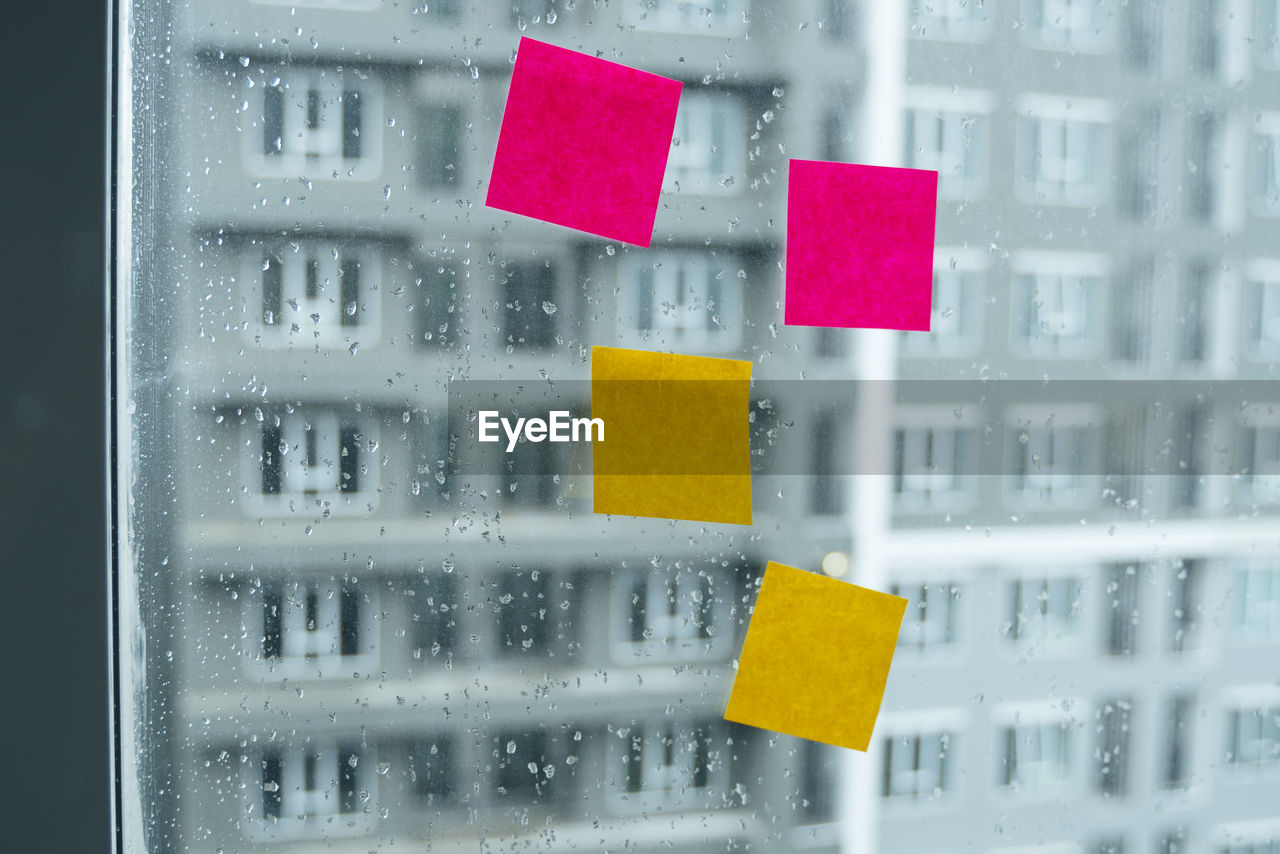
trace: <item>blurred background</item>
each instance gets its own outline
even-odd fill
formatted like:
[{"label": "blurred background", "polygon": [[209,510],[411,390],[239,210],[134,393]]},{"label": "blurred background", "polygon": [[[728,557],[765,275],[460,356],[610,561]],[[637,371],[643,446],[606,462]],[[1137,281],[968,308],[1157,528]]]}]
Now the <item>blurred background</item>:
[{"label": "blurred background", "polygon": [[[1280,852],[1280,393],[1272,382],[1280,341],[1280,5],[1272,0],[796,0],[560,0],[402,3],[389,0],[139,0],[124,11],[131,54],[122,86],[123,211],[118,288],[121,668],[124,831],[133,851],[489,850],[1145,853]],[[755,525],[743,527],[595,516],[580,479],[459,467],[457,434],[473,427],[446,406],[449,380],[582,381],[593,343],[752,360],[756,380],[784,380],[751,397],[752,450],[792,456],[755,480]],[[484,208],[483,195],[519,37],[535,37],[681,80],[685,84],[651,249],[638,249]],[[872,749],[863,755],[725,722],[721,717],[760,571],[770,559],[899,594],[910,600]],[[925,168],[940,173],[931,333],[788,328],[781,323],[787,165],[790,157]],[[979,413],[944,381],[986,381],[1003,391]],[[1071,400],[1008,396],[1041,380],[1077,380]],[[802,395],[799,380],[874,380],[845,395]],[[1257,390],[1230,403],[1202,391],[1228,379]],[[842,475],[867,455],[894,461],[880,475]],[[541,469],[568,471],[570,453],[543,443]]]}]

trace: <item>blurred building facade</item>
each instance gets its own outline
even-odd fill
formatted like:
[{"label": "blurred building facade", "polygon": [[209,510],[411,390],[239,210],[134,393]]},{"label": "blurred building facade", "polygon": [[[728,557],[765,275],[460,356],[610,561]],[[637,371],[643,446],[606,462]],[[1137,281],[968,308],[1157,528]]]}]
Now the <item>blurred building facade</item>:
[{"label": "blurred building facade", "polygon": [[[1280,562],[1280,419],[1265,404],[1214,412],[1175,380],[1268,379],[1280,342],[1280,259],[1269,236],[1280,212],[1280,23],[1275,3],[925,0],[902,4],[540,0],[531,3],[231,2],[148,7],[138,35],[169,47],[138,86],[151,111],[134,119],[138,152],[155,181],[135,203],[153,212],[133,305],[139,565],[147,670],[144,800],[155,850],[367,851],[382,848],[605,850],[1265,852],[1280,850]],[[584,380],[593,343],[751,359],[761,380],[874,379],[866,400],[753,399],[752,448],[791,456],[779,470],[847,471],[848,457],[880,450],[895,463],[882,477],[761,476],[752,529],[597,517],[576,479],[455,472],[445,386],[450,379]],[[652,248],[642,251],[484,208],[484,190],[516,44],[525,34],[683,80],[684,93]],[[768,559],[834,572],[911,600],[873,750],[854,755],[721,720],[758,573]],[[783,327],[780,312],[788,157],[874,162],[940,171],[933,333],[867,333]],[[1020,401],[980,415],[915,380],[1039,380],[1097,380],[1097,393],[1065,405]],[[1225,444],[1243,454],[1234,477],[1142,476],[1143,460],[1170,453],[1193,461]]]}]

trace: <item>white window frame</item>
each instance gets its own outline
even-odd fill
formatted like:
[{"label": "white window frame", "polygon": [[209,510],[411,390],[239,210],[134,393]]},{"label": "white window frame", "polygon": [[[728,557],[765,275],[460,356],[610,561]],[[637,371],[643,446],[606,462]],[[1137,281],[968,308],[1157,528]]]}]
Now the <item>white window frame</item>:
[{"label": "white window frame", "polygon": [[[340,576],[295,577],[283,576],[268,580],[263,578],[263,588],[248,595],[242,590],[241,633],[244,641],[243,666],[250,677],[266,679],[288,678],[299,679],[349,679],[354,671],[370,671],[378,666],[380,647],[375,617],[378,612],[378,588],[375,584],[346,581]],[[280,658],[268,658],[263,654],[264,631],[265,589],[268,584],[278,585],[281,592],[280,632],[281,654]],[[352,587],[356,594],[358,616],[357,655],[341,655],[341,592],[344,586]],[[306,617],[306,597],[316,595],[317,615],[314,628],[308,628]]]},{"label": "white window frame", "polygon": [[[746,108],[742,100],[732,93],[722,90],[686,93],[681,97],[663,184],[663,192],[715,196],[737,196],[746,184],[746,143],[747,133]],[[723,169],[715,170],[716,158],[721,161]]]},{"label": "white window frame", "polygon": [[[334,737],[306,736],[301,743],[264,746],[252,751],[245,772],[245,796],[252,807],[248,820],[242,823],[246,836],[255,841],[314,838],[334,836],[348,837],[367,834],[371,830],[373,805],[377,803],[377,757],[373,745],[353,736],[350,742],[360,742],[357,782],[361,808],[349,813],[341,812],[340,776],[331,776],[325,789],[303,790],[306,757],[309,753],[317,764],[333,759],[333,774],[337,775],[341,746],[346,740]],[[264,787],[262,762],[265,755],[273,750],[281,754],[281,803],[279,819],[268,819],[261,813]],[[322,782],[321,771],[316,768],[316,783]]]},{"label": "white window frame", "polygon": [[[976,497],[978,467],[981,451],[978,430],[979,412],[975,407],[955,405],[900,406],[895,410],[894,441],[894,489],[895,509],[901,512],[935,512],[960,510],[972,505]],[[897,489],[898,439],[903,438],[902,465],[902,491]],[[960,460],[962,440],[972,458]],[[927,458],[931,449],[932,459]]]},{"label": "white window frame", "polygon": [[[1256,259],[1246,265],[1244,283],[1245,305],[1250,309],[1256,302],[1260,308],[1257,319],[1258,325],[1256,340],[1252,334],[1245,336],[1247,354],[1256,359],[1274,360],[1280,357],[1280,259]],[[1247,317],[1249,311],[1243,311],[1240,316]]]},{"label": "white window frame", "polygon": [[[1083,722],[1092,720],[1092,709],[1089,703],[1074,698],[1062,701],[1001,705],[995,710],[992,718],[995,729],[997,787],[1010,796],[1029,795],[1037,800],[1064,794],[1080,785],[1085,765],[1081,755],[1082,743],[1086,741]],[[1007,754],[1007,732],[1013,729],[1019,755],[1025,750],[1040,757],[1016,762],[1012,774],[1005,765],[1015,760]],[[1060,736],[1060,748],[1046,755],[1046,748],[1057,744]],[[1005,784],[1006,777],[1012,777],[1012,782]],[[1034,739],[1033,744],[1027,745],[1028,739]]]},{"label": "white window frame", "polygon": [[1013,258],[1010,306],[1010,349],[1014,354],[1029,357],[1087,359],[1099,355],[1105,339],[1106,317],[1103,309],[1110,269],[1107,256],[1084,253],[1040,252],[1020,252]]},{"label": "white window frame", "polygon": [[1280,112],[1260,112],[1255,116],[1250,143],[1251,147],[1249,188],[1250,206],[1255,214],[1263,216],[1280,216]]},{"label": "white window frame", "polygon": [[[377,508],[380,496],[379,479],[381,466],[376,455],[379,427],[376,418],[349,410],[307,406],[282,410],[263,410],[263,421],[253,417],[246,421],[246,451],[241,457],[241,475],[244,486],[243,503],[247,513],[276,516],[320,516],[327,512],[332,515],[367,515]],[[280,493],[264,494],[261,487],[264,461],[262,457],[263,433],[267,419],[280,418],[281,441],[289,446],[280,459]],[[361,455],[357,462],[360,472],[356,492],[341,493],[341,431],[344,426],[354,427],[358,432]],[[307,464],[307,424],[315,434],[315,467]]]},{"label": "white window frame", "polygon": [[1257,559],[1238,562],[1227,566],[1231,571],[1232,597],[1231,630],[1236,638],[1247,641],[1273,642],[1280,639],[1280,554],[1272,560]]},{"label": "white window frame", "polygon": [[[283,242],[254,239],[244,245],[241,274],[245,287],[246,313],[252,318],[247,327],[255,343],[264,348],[345,349],[357,343],[363,348],[377,346],[380,338],[380,281],[383,275],[382,250],[377,244],[357,241],[305,239]],[[341,322],[344,312],[350,317],[354,307],[342,304],[339,273],[343,261],[354,257],[359,265],[359,290],[354,311],[359,323],[345,326]],[[264,278],[272,256],[279,258],[281,266],[281,314],[268,324],[264,315]],[[315,270],[317,291],[314,297],[307,297],[307,283],[312,263]]]},{"label": "white window frame", "polygon": [[[723,658],[731,653],[735,635],[729,614],[734,590],[732,574],[704,568],[698,569],[675,567],[659,570],[647,566],[633,570],[620,570],[615,574],[611,598],[612,650],[615,661],[632,663],[715,658]],[[644,641],[632,641],[633,585],[641,577],[646,583]],[[694,619],[700,606],[698,598],[704,594],[704,585],[710,590],[710,638],[700,637],[701,628]],[[667,594],[674,589],[674,597]]]},{"label": "white window frame", "polygon": [[[1088,506],[1097,500],[1094,487],[1099,477],[1089,471],[1098,461],[1103,413],[1099,407],[1089,404],[1066,404],[1047,408],[1035,405],[1009,407],[1006,416],[1004,463],[1007,468],[1014,463],[1013,454],[1021,455],[1026,462],[1024,482],[1017,483],[1017,475],[1005,469],[1004,488],[1007,504],[1014,510],[1039,509],[1072,509]],[[1067,442],[1074,445],[1074,455],[1062,460],[1060,450]]]},{"label": "white window frame", "polygon": [[[244,162],[247,172],[258,175],[309,179],[373,180],[380,170],[383,119],[381,82],[373,73],[362,73],[348,67],[341,71],[334,67],[299,65],[281,69],[252,61],[245,71],[245,89],[240,95],[245,106],[241,111],[244,123],[241,129]],[[359,132],[361,153],[357,158],[343,157],[342,97],[347,85],[360,93],[361,117]],[[277,86],[284,89],[283,107],[284,115],[279,154],[267,155],[263,150],[266,93]],[[309,93],[313,88],[319,92],[320,119],[316,128],[306,128]]]},{"label": "white window frame", "polygon": [[985,286],[989,268],[987,255],[979,250],[960,247],[937,247],[934,254],[930,326],[929,331],[905,331],[900,333],[901,353],[908,357],[954,357],[976,354],[981,348],[984,311]]},{"label": "white window frame", "polygon": [[[1033,655],[1066,655],[1083,650],[1090,636],[1092,624],[1088,600],[1091,590],[1091,582],[1098,574],[1098,566],[1045,566],[1033,572],[1022,569],[1014,569],[1002,574],[1001,619],[1021,620],[1004,624],[1010,651],[1020,656]],[[1019,601],[1023,604],[1015,615],[1014,611]]]},{"label": "white window frame", "polygon": [[[738,275],[745,267],[742,257],[734,253],[692,249],[688,250],[662,250],[627,256],[619,265],[619,298],[616,329],[621,340],[633,345],[670,348],[682,352],[704,353],[730,351],[739,344],[744,313],[744,279]],[[650,329],[638,329],[639,301],[647,299]],[[713,282],[719,283],[719,303],[708,294]]]},{"label": "white window frame", "polygon": [[914,0],[911,10],[910,36],[915,38],[944,41],[977,43],[986,41],[990,33],[990,19],[985,13],[984,0]]},{"label": "white window frame", "polygon": [[[1115,110],[1111,103],[1103,100],[1032,94],[1020,99],[1016,165],[1016,187],[1020,198],[1027,203],[1078,206],[1094,206],[1105,201],[1110,193],[1112,128]],[[1033,126],[1037,130],[1034,148],[1030,138]]]},{"label": "white window frame", "polygon": [[640,31],[719,36],[738,36],[745,30],[746,0],[625,0],[625,22]]},{"label": "white window frame", "polygon": [[[613,811],[620,814],[635,813],[662,807],[706,810],[708,793],[724,791],[729,781],[728,749],[725,745],[726,729],[719,719],[665,718],[647,719],[610,732],[608,754],[609,774],[605,779],[613,781],[607,799]],[[629,763],[634,760],[632,741],[636,727],[642,731],[640,790],[636,792],[627,792]],[[698,755],[694,741],[700,728],[708,739],[707,750],[706,787],[692,786]],[[665,763],[668,739],[671,743],[671,764]]]},{"label": "white window frame", "polygon": [[1034,26],[1027,26],[1024,31],[1031,44],[1042,49],[1089,53],[1104,53],[1112,46],[1115,20],[1109,13],[1108,4],[1102,0],[1024,0],[1024,20],[1039,22]]},{"label": "white window frame", "polygon": [[986,194],[989,170],[990,115],[995,110],[996,100],[992,93],[980,90],[953,90],[930,87],[909,87],[905,95],[904,136],[914,140],[905,152],[905,166],[939,172],[938,195],[940,199],[977,199]]}]

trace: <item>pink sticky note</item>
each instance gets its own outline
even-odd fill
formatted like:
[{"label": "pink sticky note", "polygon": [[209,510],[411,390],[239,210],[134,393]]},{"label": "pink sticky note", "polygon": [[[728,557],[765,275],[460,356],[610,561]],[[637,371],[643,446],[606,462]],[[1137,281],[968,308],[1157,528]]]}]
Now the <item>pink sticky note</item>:
[{"label": "pink sticky note", "polygon": [[928,331],[930,324],[933,255],[938,172],[792,159],[789,168],[784,323],[795,325]]},{"label": "pink sticky note", "polygon": [[681,82],[527,38],[521,39],[512,76],[485,205],[648,248],[673,134]]}]

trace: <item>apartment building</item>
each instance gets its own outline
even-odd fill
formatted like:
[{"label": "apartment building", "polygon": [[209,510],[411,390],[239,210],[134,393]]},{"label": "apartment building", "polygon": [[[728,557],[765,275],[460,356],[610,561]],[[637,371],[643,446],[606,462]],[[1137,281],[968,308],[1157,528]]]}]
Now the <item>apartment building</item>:
[{"label": "apartment building", "polygon": [[[148,229],[137,235],[132,297],[136,556],[146,661],[140,785],[150,847],[158,851],[476,849],[887,852],[1268,852],[1280,845],[1280,526],[1280,417],[1256,394],[1247,408],[1203,402],[1213,382],[1267,380],[1280,342],[1280,258],[1269,238],[1280,196],[1280,14],[1270,1],[922,0],[895,5],[826,0],[441,2],[230,0],[146,7],[138,22],[140,111],[133,123]],[[579,479],[470,468],[452,454],[466,421],[447,409],[449,380],[585,380],[594,343],[752,360],[760,388],[751,405],[757,523],[750,528],[594,516]],[[640,250],[483,207],[486,178],[519,37],[541,38],[681,80],[685,85],[651,249]],[[911,600],[873,748],[865,756],[727,723],[721,717],[759,572],[770,558],[894,592]],[[787,158],[873,161],[940,172],[932,332],[874,333],[783,327],[781,313]],[[798,380],[868,381],[816,400]],[[1034,391],[1044,378],[1090,390],[1063,401]],[[884,471],[838,478],[878,446]],[[1188,461],[1190,475],[1146,474],[1168,454]],[[982,403],[968,395],[978,381],[1000,390]],[[1221,475],[1196,476],[1227,446]]]}]

